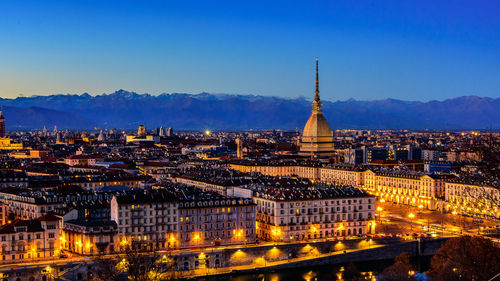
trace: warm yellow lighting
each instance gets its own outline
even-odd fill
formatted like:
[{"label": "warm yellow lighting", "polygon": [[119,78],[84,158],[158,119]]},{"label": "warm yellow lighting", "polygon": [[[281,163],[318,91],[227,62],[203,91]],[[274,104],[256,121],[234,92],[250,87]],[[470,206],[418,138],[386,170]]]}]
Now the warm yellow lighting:
[{"label": "warm yellow lighting", "polygon": [[256,257],[258,258],[254,259],[253,263],[254,261],[254,265],[255,264],[259,266],[264,266],[266,263],[266,259],[263,257]]},{"label": "warm yellow lighting", "polygon": [[418,207],[418,208],[422,209],[424,207],[421,203]]},{"label": "warm yellow lighting", "polygon": [[345,249],[345,245],[340,241],[338,241],[334,246],[334,250],[337,251],[341,251]]},{"label": "warm yellow lighting", "polygon": [[379,212],[383,210],[381,207],[377,207],[377,211],[379,211]]},{"label": "warm yellow lighting", "polygon": [[240,249],[238,249],[231,257],[231,259],[242,259],[246,257],[248,255]]},{"label": "warm yellow lighting", "polygon": [[128,269],[128,263],[126,259],[124,257],[116,266],[117,269],[121,272],[126,272]]},{"label": "warm yellow lighting", "polygon": [[412,213],[411,213],[407,216],[412,219],[416,216]]},{"label": "warm yellow lighting", "polygon": [[128,243],[127,238],[126,237],[122,237],[121,242],[120,240],[120,245],[123,246],[127,245]]},{"label": "warm yellow lighting", "polygon": [[281,233],[281,232],[280,228],[276,227],[274,227],[272,231],[272,235],[276,237],[280,235]]},{"label": "warm yellow lighting", "polygon": [[210,130],[205,130],[205,132],[204,132],[206,136],[210,136],[211,132]]},{"label": "warm yellow lighting", "polygon": [[380,201],[380,202],[384,203],[385,201],[386,200],[382,198]]}]

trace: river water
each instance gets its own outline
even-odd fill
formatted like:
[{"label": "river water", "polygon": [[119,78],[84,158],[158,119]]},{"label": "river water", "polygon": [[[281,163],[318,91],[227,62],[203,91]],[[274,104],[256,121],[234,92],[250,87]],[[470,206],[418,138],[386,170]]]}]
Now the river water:
[{"label": "river water", "polygon": [[[288,269],[271,272],[233,275],[228,275],[198,278],[197,281],[324,281],[337,280],[337,273],[339,273],[343,265],[332,265],[328,266],[320,266],[304,268]],[[384,260],[380,261],[354,263],[360,272],[370,272],[374,275],[376,275],[383,271],[383,269],[393,264],[394,260]],[[430,257],[422,257],[411,261],[417,271],[423,272],[429,269]]]}]

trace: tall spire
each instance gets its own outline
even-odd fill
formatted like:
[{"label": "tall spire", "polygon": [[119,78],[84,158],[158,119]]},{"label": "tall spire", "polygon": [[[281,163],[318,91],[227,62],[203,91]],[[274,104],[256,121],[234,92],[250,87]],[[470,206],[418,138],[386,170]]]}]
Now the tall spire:
[{"label": "tall spire", "polygon": [[312,102],[313,108],[313,113],[321,113],[321,108],[322,104],[319,95],[319,73],[318,66],[319,62],[317,57],[316,59],[316,72],[315,91],[315,97],[313,103]]},{"label": "tall spire", "polygon": [[317,57],[316,59],[316,79],[315,84],[316,82],[315,86],[316,84],[315,93],[315,100],[319,100],[319,76],[318,72],[319,72],[318,68],[318,64],[319,62]]}]

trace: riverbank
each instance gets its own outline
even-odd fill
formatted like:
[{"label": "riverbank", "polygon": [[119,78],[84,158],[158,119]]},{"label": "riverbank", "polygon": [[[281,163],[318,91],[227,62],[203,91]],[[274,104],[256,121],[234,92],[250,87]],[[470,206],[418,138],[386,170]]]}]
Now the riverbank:
[{"label": "riverbank", "polygon": [[191,277],[199,278],[204,277],[222,275],[239,275],[261,273],[288,270],[286,269],[309,268],[330,265],[346,264],[350,262],[369,262],[387,260],[392,260],[406,251],[413,258],[432,256],[438,251],[448,238],[440,238],[438,239],[416,240],[391,244],[378,244],[366,249],[355,249],[336,251],[311,257],[306,257],[269,262],[262,265],[255,264],[238,266],[234,266],[230,268],[208,269],[192,272]]}]

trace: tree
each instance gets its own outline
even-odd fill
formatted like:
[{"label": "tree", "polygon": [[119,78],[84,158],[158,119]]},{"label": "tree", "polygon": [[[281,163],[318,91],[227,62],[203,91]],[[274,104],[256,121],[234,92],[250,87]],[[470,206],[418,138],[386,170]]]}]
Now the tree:
[{"label": "tree", "polygon": [[409,253],[403,252],[400,256],[396,257],[394,264],[388,267],[382,272],[380,280],[388,281],[416,280],[414,276],[414,271],[410,262],[410,258]]},{"label": "tree", "polygon": [[500,272],[500,248],[489,239],[481,237],[469,236],[461,236],[461,237],[449,239],[431,259],[431,268],[427,274],[434,280],[438,281],[459,280],[488,280]]},{"label": "tree", "polygon": [[354,281],[363,280],[360,273],[357,268],[355,264],[351,262],[345,268],[342,275],[342,279],[348,281]]},{"label": "tree", "polygon": [[115,258],[110,258],[102,256],[98,256],[94,266],[96,274],[89,279],[92,281],[103,281],[122,280],[124,276],[128,276],[128,280],[135,281],[149,281],[172,280],[176,280],[174,265],[173,260],[167,255],[160,255],[157,250],[154,243],[137,242],[132,241],[127,244],[120,247],[120,254]]},{"label": "tree", "polygon": [[117,259],[105,258],[100,255],[95,258],[93,269],[94,273],[89,276],[89,281],[105,281],[109,280],[112,281],[116,280],[120,280],[120,276],[124,274],[120,268],[119,264],[120,260]]}]

